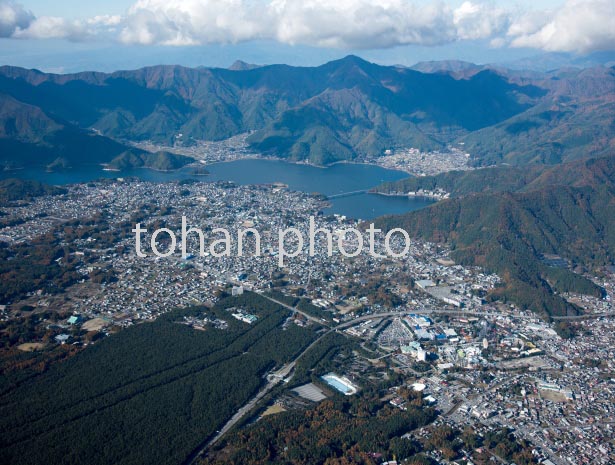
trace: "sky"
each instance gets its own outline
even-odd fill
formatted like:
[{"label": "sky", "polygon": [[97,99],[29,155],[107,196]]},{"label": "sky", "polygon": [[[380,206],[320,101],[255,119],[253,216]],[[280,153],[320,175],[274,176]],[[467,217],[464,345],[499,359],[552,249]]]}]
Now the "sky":
[{"label": "sky", "polygon": [[107,71],[164,63],[172,63],[190,66],[228,66],[237,59],[260,64],[284,62],[295,65],[315,65],[353,53],[378,63],[411,65],[419,61],[457,59],[482,63],[509,62],[547,52],[560,52],[578,55],[615,50],[615,0],[238,0],[109,0],[105,1],[61,0],[0,0],[0,63],[41,69],[45,71],[70,72],[89,69]]}]

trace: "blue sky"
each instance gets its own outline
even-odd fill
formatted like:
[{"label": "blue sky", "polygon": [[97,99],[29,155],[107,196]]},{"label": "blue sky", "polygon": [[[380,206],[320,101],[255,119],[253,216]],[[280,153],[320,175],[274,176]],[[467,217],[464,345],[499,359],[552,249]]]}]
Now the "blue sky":
[{"label": "blue sky", "polygon": [[[61,16],[69,18],[85,18],[103,14],[123,14],[134,2],[127,0],[110,0],[103,2],[98,1],[68,0],[57,0],[52,2],[48,0],[29,0],[21,2],[24,6],[39,15],[54,16]],[[522,7],[527,9],[534,8],[537,4],[544,8],[554,8],[563,4],[563,0],[543,0],[541,1],[529,0],[513,2]],[[512,3],[511,1],[499,0],[492,2],[495,5],[504,6]],[[453,6],[459,6],[464,1],[447,1],[447,3]],[[428,3],[426,2],[416,2],[419,3]]]},{"label": "blue sky", "polygon": [[106,14],[123,14],[131,6],[133,2],[124,0],[109,0],[104,2],[96,1],[70,0],[57,0],[53,1],[45,0],[28,0],[21,3],[28,9],[40,16],[58,16],[75,19],[92,17],[97,15]]},{"label": "blue sky", "polygon": [[458,59],[481,63],[508,62],[546,52],[581,54],[615,49],[615,0],[296,0],[111,0],[103,2],[76,0],[0,0],[0,63],[64,72],[88,69],[109,70],[161,63],[176,63],[191,66],[227,66],[236,59],[262,64],[280,62],[298,65],[312,65],[353,53],[379,63],[408,65],[425,60]]}]

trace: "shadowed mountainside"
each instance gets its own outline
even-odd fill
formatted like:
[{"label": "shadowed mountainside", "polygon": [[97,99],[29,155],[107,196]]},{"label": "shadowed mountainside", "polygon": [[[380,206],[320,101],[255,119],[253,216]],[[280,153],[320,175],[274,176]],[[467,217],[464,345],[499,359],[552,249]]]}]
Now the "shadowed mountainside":
[{"label": "shadowed mountainside", "polygon": [[[558,295],[563,292],[581,293],[601,297],[603,292],[601,288],[574,271],[589,271],[613,263],[615,258],[615,156],[570,163],[551,168],[542,167],[508,184],[518,192],[501,192],[494,188],[502,177],[512,179],[520,173],[518,168],[499,168],[441,175],[430,180],[449,187],[460,196],[437,203],[425,209],[398,216],[382,217],[375,222],[385,230],[401,226],[412,235],[431,241],[448,243],[452,248],[452,257],[462,264],[480,266],[497,273],[503,278],[504,286],[495,290],[490,297],[512,301],[545,315],[565,315],[577,313],[578,309]],[[551,267],[540,259],[546,255],[559,255],[570,263],[570,268]],[[469,193],[474,182],[475,188],[484,192]],[[426,182],[422,178],[403,182]],[[484,181],[475,183],[481,176]]]}]

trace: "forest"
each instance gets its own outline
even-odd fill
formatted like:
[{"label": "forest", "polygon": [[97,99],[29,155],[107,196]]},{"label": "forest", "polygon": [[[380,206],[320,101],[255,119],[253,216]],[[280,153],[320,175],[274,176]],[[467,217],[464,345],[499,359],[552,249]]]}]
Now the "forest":
[{"label": "forest", "polygon": [[263,419],[253,426],[237,432],[227,439],[221,447],[202,461],[202,465],[221,465],[227,463],[240,463],[245,465],[282,463],[296,465],[333,464],[375,464],[394,457],[416,459],[409,463],[430,463],[425,457],[417,455],[421,450],[420,446],[412,441],[400,440],[401,435],[432,422],[437,415],[433,409],[421,405],[420,399],[405,412],[379,401],[379,388],[364,390],[360,395],[349,398],[339,395],[321,402],[311,409],[300,411],[291,411]]},{"label": "forest", "polygon": [[[28,377],[3,374],[0,384],[0,462],[16,464],[104,464],[182,463],[194,449],[211,435],[264,384],[263,374],[293,358],[316,337],[314,331],[293,325],[282,326],[290,312],[255,294],[247,293],[242,296],[226,299],[212,308],[196,307],[171,311],[153,322],[135,325],[107,338],[66,360],[52,365],[42,373]],[[185,315],[197,316],[203,313],[228,320],[228,330],[209,328],[201,332],[181,323]],[[242,307],[258,315],[259,319],[253,326],[235,320],[224,309],[231,307]]]},{"label": "forest", "polygon": [[9,179],[0,180],[0,206],[7,204],[5,203],[24,200],[26,201],[38,197],[46,195],[59,195],[67,192],[65,189],[45,184],[35,180],[25,180],[9,178]]},{"label": "forest", "polygon": [[338,394],[306,409],[294,410],[263,418],[239,430],[232,431],[223,441],[201,459],[200,465],[222,465],[230,463],[246,465],[274,464],[303,465],[376,465],[388,460],[395,460],[407,465],[426,465],[439,463],[432,457],[437,457],[449,462],[471,457],[473,463],[484,465],[492,463],[495,457],[504,462],[525,465],[537,463],[533,455],[531,444],[516,437],[513,431],[507,428],[492,428],[480,426],[481,432],[470,426],[460,429],[444,423],[433,423],[437,416],[437,410],[424,404],[422,394],[405,387],[398,388],[396,393],[408,401],[407,411],[392,407],[382,398],[398,380],[394,378],[367,387],[354,396],[348,397]]},{"label": "forest", "polygon": [[[611,186],[594,187],[550,187],[526,193],[475,194],[443,201],[425,209],[398,216],[382,217],[375,223],[385,230],[395,227],[402,227],[412,235],[434,242],[446,242],[452,249],[451,257],[460,264],[480,266],[499,275],[504,282],[490,294],[489,298],[515,302],[522,308],[529,308],[545,316],[578,314],[580,309],[563,298],[560,294],[570,292],[602,297],[605,291],[582,274],[612,264],[615,258],[614,194]],[[562,268],[550,266],[540,259],[547,254],[559,255],[570,263],[570,267]]]}]

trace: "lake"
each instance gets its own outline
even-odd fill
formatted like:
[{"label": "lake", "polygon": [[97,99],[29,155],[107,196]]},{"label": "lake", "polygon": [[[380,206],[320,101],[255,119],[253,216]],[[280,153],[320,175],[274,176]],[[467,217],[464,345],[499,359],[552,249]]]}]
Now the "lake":
[{"label": "lake", "polygon": [[[255,159],[242,160],[206,165],[211,174],[207,176],[195,176],[187,169],[170,172],[160,172],[148,169],[136,169],[119,172],[105,171],[99,166],[81,167],[77,170],[50,173],[39,167],[0,173],[1,178],[15,177],[25,179],[34,179],[50,184],[59,185],[86,182],[102,178],[137,177],[145,181],[164,182],[186,179],[198,179],[204,181],[232,181],[238,184],[259,184],[280,182],[288,185],[290,189],[307,192],[318,192],[329,196],[367,190],[385,181],[393,181],[409,177],[404,172],[382,168],[374,165],[343,163],[324,168],[273,160]],[[370,219],[387,214],[398,214],[424,207],[433,203],[432,199],[393,197],[364,193],[331,198],[331,207],[324,213],[336,213],[355,218]]]}]

